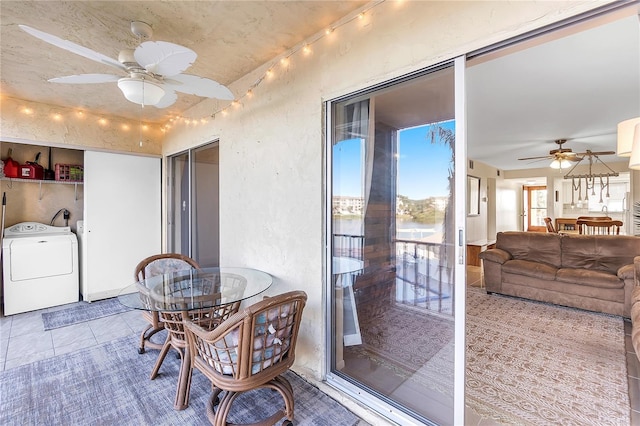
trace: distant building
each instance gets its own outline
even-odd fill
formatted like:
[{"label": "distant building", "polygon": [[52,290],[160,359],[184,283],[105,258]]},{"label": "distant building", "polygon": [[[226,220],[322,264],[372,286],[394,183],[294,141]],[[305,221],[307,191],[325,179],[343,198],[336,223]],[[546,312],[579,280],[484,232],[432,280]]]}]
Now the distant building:
[{"label": "distant building", "polygon": [[333,214],[354,215],[361,215],[363,212],[364,201],[363,197],[338,196],[334,196],[332,204]]}]

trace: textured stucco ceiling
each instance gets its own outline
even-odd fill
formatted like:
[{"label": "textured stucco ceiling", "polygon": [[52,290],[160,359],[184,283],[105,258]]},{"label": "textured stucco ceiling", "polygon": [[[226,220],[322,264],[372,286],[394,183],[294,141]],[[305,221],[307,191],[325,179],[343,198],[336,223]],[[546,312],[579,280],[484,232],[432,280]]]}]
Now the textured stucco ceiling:
[{"label": "textured stucco ceiling", "polygon": [[[199,56],[187,73],[206,77],[227,85],[275,58],[342,18],[368,5],[368,1],[235,1],[72,1],[0,1],[0,73],[2,94],[21,99],[82,109],[136,120],[141,117],[140,107],[127,101],[115,84],[73,85],[49,83],[50,78],[83,73],[113,73],[112,68],[50,45],[20,30],[17,24],[24,24],[87,47],[115,59],[122,48],[135,48],[139,41],[130,31],[130,20],[140,20],[153,25],[153,39],[173,42],[193,49]],[[556,147],[554,139],[569,139],[565,147],[578,152],[588,149],[600,151],[616,150],[616,126],[618,122],[640,114],[640,28],[637,5],[632,5],[623,12],[558,31],[472,61],[467,71],[467,130],[468,157],[505,170],[544,167],[544,162],[517,161],[519,157],[544,156]],[[425,113],[425,100],[397,91],[402,97],[390,99],[385,119],[400,125],[411,125],[416,112]],[[145,121],[166,122],[170,116],[179,115],[204,99],[193,95],[179,94],[177,103],[166,109],[144,108]],[[607,161],[618,160],[616,156],[608,156]]]},{"label": "textured stucco ceiling", "polygon": [[[43,42],[19,29],[18,25],[23,24],[81,45],[115,59],[123,48],[135,48],[140,40],[130,32],[130,22],[137,20],[149,23],[153,28],[153,40],[167,41],[188,47],[198,53],[198,58],[186,73],[205,77],[227,85],[291,48],[357,9],[367,5],[366,1],[28,1],[0,1],[0,73],[2,94],[15,98],[76,108],[138,120],[141,114],[140,106],[127,101],[114,83],[73,85],[49,83],[50,78],[85,73],[114,73],[114,69]],[[145,108],[145,120],[163,122],[168,116],[178,114],[204,99],[193,95],[179,94],[177,103],[167,109]]]}]

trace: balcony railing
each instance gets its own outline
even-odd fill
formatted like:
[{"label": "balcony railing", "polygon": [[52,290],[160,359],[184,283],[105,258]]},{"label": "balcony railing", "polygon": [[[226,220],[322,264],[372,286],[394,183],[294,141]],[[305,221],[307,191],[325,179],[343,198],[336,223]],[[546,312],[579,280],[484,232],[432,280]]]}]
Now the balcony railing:
[{"label": "balcony railing", "polygon": [[395,243],[396,253],[396,303],[400,303],[447,315],[453,315],[453,305],[452,301],[453,279],[452,272],[443,256],[445,244],[413,240],[397,239]]},{"label": "balcony railing", "polygon": [[[447,266],[446,259],[443,258],[444,244],[440,243],[426,242],[418,240],[394,239],[395,251],[396,275],[396,292],[395,303],[411,306],[449,316],[453,316],[453,305],[452,301],[453,289],[453,277],[451,268]],[[364,235],[333,234],[333,255],[351,257],[363,260]]]}]

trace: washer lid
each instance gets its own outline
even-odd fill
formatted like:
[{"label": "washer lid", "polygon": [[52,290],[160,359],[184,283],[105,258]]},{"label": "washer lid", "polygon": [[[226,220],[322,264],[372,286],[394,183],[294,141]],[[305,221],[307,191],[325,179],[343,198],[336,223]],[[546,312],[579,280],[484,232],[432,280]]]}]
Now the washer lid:
[{"label": "washer lid", "polygon": [[68,234],[72,232],[69,226],[63,227],[57,227],[35,222],[22,222],[6,228],[4,234],[5,238],[10,237],[31,236],[38,235],[61,234]]}]

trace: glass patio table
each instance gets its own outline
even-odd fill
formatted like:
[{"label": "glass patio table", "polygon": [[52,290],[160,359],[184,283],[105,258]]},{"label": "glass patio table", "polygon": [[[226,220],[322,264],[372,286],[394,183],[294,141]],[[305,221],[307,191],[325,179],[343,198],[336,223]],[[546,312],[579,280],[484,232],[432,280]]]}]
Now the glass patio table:
[{"label": "glass patio table", "polygon": [[[136,309],[166,313],[181,313],[183,318],[188,318],[189,311],[200,310],[242,301],[257,295],[268,289],[272,283],[272,277],[267,273],[249,268],[225,267],[216,267],[176,271],[154,276],[132,284],[124,288],[117,297],[123,305]],[[174,409],[181,410],[187,408],[188,404],[191,376],[191,363],[189,347],[183,344],[185,348],[180,367]],[[169,338],[183,340],[185,335],[176,333],[167,327]]]}]

